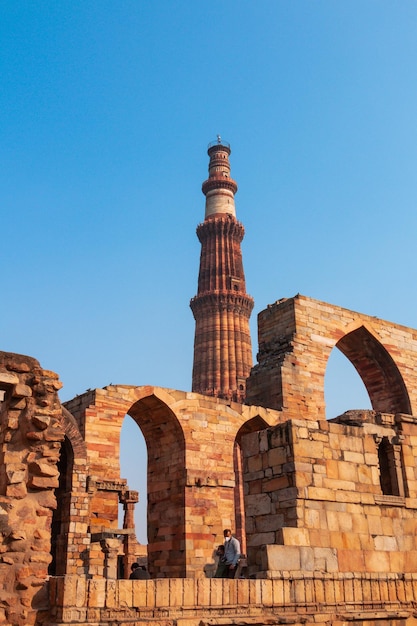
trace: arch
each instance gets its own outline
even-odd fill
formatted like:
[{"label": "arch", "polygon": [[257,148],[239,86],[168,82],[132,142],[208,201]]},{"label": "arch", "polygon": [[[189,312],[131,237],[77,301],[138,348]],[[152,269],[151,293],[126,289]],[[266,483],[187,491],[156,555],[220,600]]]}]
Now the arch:
[{"label": "arch", "polygon": [[148,568],[151,575],[181,577],[186,576],[185,541],[185,442],[183,431],[177,417],[167,404],[160,399],[154,392],[136,401],[127,412],[139,426],[144,436],[148,454],[147,477],[147,499]]},{"label": "arch", "polygon": [[[48,569],[50,575],[61,575],[77,572],[77,563],[79,556],[74,548],[76,544],[83,540],[79,537],[75,538],[74,531],[70,529],[70,519],[72,504],[79,512],[79,517],[85,516],[86,524],[88,512],[87,507],[88,496],[85,490],[87,478],[87,456],[86,445],[82,437],[77,423],[74,417],[66,408],[62,407],[62,426],[64,433],[64,439],[61,445],[57,466],[59,473],[59,485],[55,492],[57,506],[53,513],[51,529],[51,550],[52,560]],[[77,473],[74,474],[75,459],[77,463]],[[86,546],[82,544],[79,551],[85,550]],[[85,567],[89,566],[86,558]],[[84,506],[80,505],[82,499]],[[71,544],[71,550],[67,549]],[[74,501],[78,501],[77,506]]]},{"label": "arch", "polygon": [[[120,455],[120,462],[121,478],[126,479],[129,490],[134,490],[138,495],[138,499],[134,507],[134,514],[133,518],[135,530],[135,535],[138,542],[143,546],[147,545],[146,525],[147,513],[147,472],[148,458],[145,439],[141,430],[137,424],[130,415],[126,414],[120,430],[120,441],[119,445]],[[125,523],[126,511],[126,506],[125,502],[119,501],[119,527],[122,528]]]},{"label": "arch", "polygon": [[371,410],[371,405],[369,396],[364,384],[357,371],[353,365],[338,348],[334,347],[331,351],[326,366],[324,384],[324,390],[326,419],[331,419],[346,412],[348,410]]},{"label": "arch", "polygon": [[240,538],[241,546],[241,552],[246,555],[246,528],[245,515],[244,494],[243,471],[242,444],[242,437],[247,434],[268,428],[269,424],[261,416],[256,415],[241,426],[236,435],[234,446],[233,459],[234,464],[235,480],[234,503],[235,501],[235,527],[236,535]]},{"label": "arch", "polygon": [[378,457],[379,475],[381,490],[383,495],[388,496],[399,496],[403,497],[409,494],[407,486],[406,474],[404,470],[404,462],[402,452],[402,448],[398,441],[395,443],[396,440],[391,437],[384,436],[382,437],[376,437]]},{"label": "arch", "polygon": [[71,444],[73,450],[74,456],[78,461],[82,459],[85,463],[87,458],[87,453],[86,444],[82,436],[76,420],[72,414],[64,407],[62,407],[62,421],[65,434]]},{"label": "arch", "polygon": [[399,492],[398,480],[396,475],[393,448],[387,437],[383,437],[378,447],[378,456],[380,476],[380,482],[382,493],[385,495],[400,495]]},{"label": "arch", "polygon": [[346,356],[356,369],[368,392],[372,407],[376,411],[388,413],[411,413],[411,403],[402,377],[396,364],[387,350],[365,325],[362,324],[355,329],[345,335],[336,343],[336,347]]}]

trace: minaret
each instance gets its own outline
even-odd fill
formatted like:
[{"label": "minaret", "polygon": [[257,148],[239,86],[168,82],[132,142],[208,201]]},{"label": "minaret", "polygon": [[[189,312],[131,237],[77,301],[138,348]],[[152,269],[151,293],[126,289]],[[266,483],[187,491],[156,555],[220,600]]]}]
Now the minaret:
[{"label": "minaret", "polygon": [[218,136],[217,141],[209,144],[209,177],[201,187],[206,198],[204,222],[197,227],[197,235],[202,246],[201,253],[197,295],[191,300],[190,304],[196,323],[195,333],[192,390],[198,393],[243,402],[245,397],[246,381],[252,366],[252,355],[249,320],[254,304],[253,300],[246,292],[245,279],[242,260],[241,245],[245,228],[236,219],[234,196],[237,190],[237,183],[230,178],[230,146]]}]

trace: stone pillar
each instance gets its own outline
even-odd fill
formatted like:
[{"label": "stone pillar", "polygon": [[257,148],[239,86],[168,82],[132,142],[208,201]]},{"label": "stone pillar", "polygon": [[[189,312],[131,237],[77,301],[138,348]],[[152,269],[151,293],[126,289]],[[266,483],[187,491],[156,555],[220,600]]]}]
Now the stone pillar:
[{"label": "stone pillar", "polygon": [[401,448],[401,444],[393,444],[393,466],[394,466],[393,470],[395,474],[398,486],[398,495],[404,497],[405,495],[405,489],[404,485],[402,461]]},{"label": "stone pillar", "polygon": [[137,543],[135,528],[134,514],[135,510],[135,505],[139,500],[139,496],[137,491],[129,490],[121,494],[120,500],[124,508],[124,512],[123,529],[130,532],[126,533],[123,539],[124,549],[123,562],[124,578],[129,578],[132,563],[136,561],[136,555],[135,551]]},{"label": "stone pillar", "polygon": [[120,540],[117,538],[108,538],[100,540],[100,544],[105,556],[104,569],[104,578],[113,580],[117,579],[117,573],[118,555],[120,547]]}]

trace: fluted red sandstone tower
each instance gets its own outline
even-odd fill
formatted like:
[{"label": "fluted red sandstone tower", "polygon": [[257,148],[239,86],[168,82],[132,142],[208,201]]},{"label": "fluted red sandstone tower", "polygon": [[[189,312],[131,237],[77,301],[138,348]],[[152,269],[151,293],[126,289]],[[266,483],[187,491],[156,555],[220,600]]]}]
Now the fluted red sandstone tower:
[{"label": "fluted red sandstone tower", "polygon": [[190,304],[196,323],[195,334],[192,391],[208,395],[243,402],[245,397],[246,381],[252,366],[252,355],[249,320],[254,300],[247,294],[242,260],[241,245],[245,228],[236,219],[234,196],[237,190],[237,184],[230,176],[229,156],[231,152],[230,145],[219,138],[208,147],[209,163],[209,176],[202,186],[206,201],[204,222],[197,227],[197,235],[202,245],[198,283],[198,292]]}]

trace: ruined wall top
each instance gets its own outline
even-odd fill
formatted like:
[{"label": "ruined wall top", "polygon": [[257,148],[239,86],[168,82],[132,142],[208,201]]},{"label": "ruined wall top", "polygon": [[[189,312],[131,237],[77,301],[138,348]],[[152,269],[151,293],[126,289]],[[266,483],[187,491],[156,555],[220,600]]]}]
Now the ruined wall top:
[{"label": "ruined wall top", "polygon": [[332,350],[335,346],[347,357],[356,369],[368,392],[373,409],[380,412],[414,414],[417,410],[417,378],[415,366],[417,358],[417,330],[299,295],[292,298],[280,300],[269,306],[258,315],[259,352],[257,356],[258,364],[254,366],[247,382],[247,403],[260,405],[284,411],[287,417],[302,417],[308,419],[325,419],[324,381],[327,363]]}]

